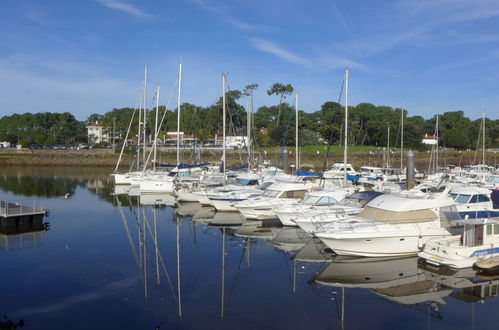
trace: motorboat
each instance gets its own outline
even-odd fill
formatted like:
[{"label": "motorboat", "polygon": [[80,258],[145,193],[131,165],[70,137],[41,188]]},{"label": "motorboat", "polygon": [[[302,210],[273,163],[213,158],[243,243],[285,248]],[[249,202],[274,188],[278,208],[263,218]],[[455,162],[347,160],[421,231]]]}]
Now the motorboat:
[{"label": "motorboat", "polygon": [[303,214],[292,219],[293,222],[307,232],[313,234],[316,232],[320,232],[324,231],[324,225],[344,219],[357,214],[361,212],[366,203],[378,196],[383,194],[382,192],[374,191],[358,191],[360,192],[355,192],[345,197],[342,201],[327,208],[316,209],[303,213]]},{"label": "motorboat", "polygon": [[274,208],[274,212],[284,226],[298,226],[294,221],[295,218],[299,218],[308,211],[315,210],[326,210],[330,208],[330,206],[335,205],[342,201],[346,196],[350,194],[352,190],[337,188],[335,189],[330,189],[315,191],[313,191],[306,193],[305,197],[293,205],[285,205],[280,207]]},{"label": "motorboat", "polygon": [[262,195],[234,204],[234,207],[247,219],[254,219],[277,218],[273,208],[279,206],[295,204],[297,200],[304,197],[306,193],[316,187],[312,184],[307,182],[282,183],[276,182],[264,191]]},{"label": "motorboat", "polygon": [[431,239],[448,237],[452,235],[450,231],[450,224],[445,217],[440,215],[443,208],[454,205],[454,201],[444,193],[424,198],[407,194],[383,194],[371,200],[359,214],[324,226],[324,231],[315,235],[339,255],[349,255],[375,257],[399,256],[415,254],[421,250],[426,242]]},{"label": "motorboat", "polygon": [[439,266],[444,265],[453,268],[466,268],[471,267],[478,261],[499,256],[499,221],[488,219],[469,218],[453,221],[464,226],[462,234],[444,238],[431,240],[425,243],[424,250],[417,254],[428,263]]},{"label": "motorboat", "polygon": [[491,197],[491,190],[485,188],[470,186],[465,187],[459,187],[450,190],[449,196],[455,200],[457,209],[462,218],[482,218],[499,217],[499,208],[494,209]]},{"label": "motorboat", "polygon": [[323,176],[324,179],[328,179],[339,178],[337,177],[343,178],[345,174],[349,174],[353,175],[357,174],[357,173],[351,164],[347,163],[348,164],[342,163],[334,163],[330,170],[324,171]]}]

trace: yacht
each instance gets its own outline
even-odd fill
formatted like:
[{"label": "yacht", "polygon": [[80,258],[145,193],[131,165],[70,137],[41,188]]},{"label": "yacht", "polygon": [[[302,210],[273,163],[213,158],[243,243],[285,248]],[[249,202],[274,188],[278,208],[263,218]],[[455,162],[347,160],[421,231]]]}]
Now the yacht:
[{"label": "yacht", "polygon": [[266,190],[262,195],[234,204],[234,207],[247,219],[257,219],[276,218],[276,215],[273,209],[278,206],[286,205],[290,205],[296,202],[297,199],[304,197],[306,193],[316,187],[310,183],[304,182],[297,182],[295,183],[275,183]]},{"label": "yacht", "polygon": [[298,215],[292,219],[293,222],[307,232],[313,234],[316,232],[324,231],[324,226],[330,223],[338,221],[357,214],[361,212],[365,204],[376,197],[383,194],[382,192],[374,191],[362,191],[360,192],[356,192],[347,196],[339,203],[324,209],[317,209],[306,212],[300,216]]},{"label": "yacht", "polygon": [[467,187],[459,187],[450,190],[449,196],[455,200],[457,209],[462,218],[480,218],[499,217],[499,209],[494,209],[490,196],[491,196],[491,189],[469,186]]},{"label": "yacht", "polygon": [[348,163],[346,165],[343,163],[334,163],[331,169],[324,172],[323,175],[324,179],[331,179],[341,177],[339,178],[344,178],[345,170],[347,174],[354,175],[358,174],[354,169],[352,165]]},{"label": "yacht", "polygon": [[428,263],[439,266],[444,265],[453,268],[466,268],[471,267],[478,261],[499,256],[499,222],[491,219],[476,219],[469,219],[458,220],[454,221],[465,226],[462,234],[440,239],[436,239],[426,242],[423,250],[417,255]]},{"label": "yacht", "polygon": [[399,256],[415,254],[422,249],[426,241],[435,238],[448,237],[452,235],[446,227],[450,224],[445,217],[441,215],[441,209],[454,204],[453,200],[445,192],[436,196],[424,198],[412,196],[408,194],[383,194],[371,200],[360,214],[324,226],[324,231],[315,235],[339,255],[351,255],[372,257]]},{"label": "yacht", "polygon": [[330,208],[330,206],[337,204],[353,191],[349,190],[336,188],[338,189],[329,189],[317,191],[312,191],[307,193],[304,198],[299,201],[294,205],[286,205],[273,209],[276,215],[284,226],[298,226],[294,221],[295,218],[300,218],[305,213],[312,210],[326,210]]}]

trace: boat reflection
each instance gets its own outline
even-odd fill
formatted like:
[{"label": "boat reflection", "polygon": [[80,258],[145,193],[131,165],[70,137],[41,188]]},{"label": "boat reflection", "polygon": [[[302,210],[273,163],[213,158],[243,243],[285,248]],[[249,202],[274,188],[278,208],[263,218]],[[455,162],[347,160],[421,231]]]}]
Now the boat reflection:
[{"label": "boat reflection", "polygon": [[499,296],[499,271],[484,274],[477,270],[470,268],[458,269],[454,269],[446,267],[435,267],[427,263],[420,263],[419,266],[424,272],[427,278],[455,289],[453,293],[449,295],[456,299],[469,303],[482,302],[487,299],[493,298]]},{"label": "boat reflection", "polygon": [[449,295],[453,289],[434,281],[425,276],[424,271],[418,268],[417,257],[391,258],[367,258],[345,257],[336,257],[326,269],[315,277],[315,282],[322,285],[347,288],[364,288],[369,289],[374,293],[379,296],[390,301],[403,305],[415,305],[426,302],[432,302],[440,304],[445,304],[443,298]]},{"label": "boat reflection", "polygon": [[335,253],[320,240],[314,237],[307,242],[293,257],[294,260],[299,261],[311,263],[322,262],[330,262],[336,256]]},{"label": "boat reflection", "polygon": [[141,205],[150,205],[173,206],[175,203],[175,197],[171,195],[165,194],[140,194],[139,196],[139,200]]},{"label": "boat reflection", "polygon": [[298,227],[282,227],[277,230],[277,234],[270,240],[270,244],[282,251],[292,254],[298,251],[304,247],[313,237],[300,228]]}]

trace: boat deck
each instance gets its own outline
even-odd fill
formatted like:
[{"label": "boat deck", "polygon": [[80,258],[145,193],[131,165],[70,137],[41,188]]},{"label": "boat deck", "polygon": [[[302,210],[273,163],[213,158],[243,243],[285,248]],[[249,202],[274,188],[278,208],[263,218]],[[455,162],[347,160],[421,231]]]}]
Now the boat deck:
[{"label": "boat deck", "polygon": [[25,205],[21,203],[16,203],[5,201],[0,201],[0,220],[4,221],[6,219],[17,219],[23,217],[43,216],[48,215],[48,210],[45,210],[40,207],[33,207]]}]

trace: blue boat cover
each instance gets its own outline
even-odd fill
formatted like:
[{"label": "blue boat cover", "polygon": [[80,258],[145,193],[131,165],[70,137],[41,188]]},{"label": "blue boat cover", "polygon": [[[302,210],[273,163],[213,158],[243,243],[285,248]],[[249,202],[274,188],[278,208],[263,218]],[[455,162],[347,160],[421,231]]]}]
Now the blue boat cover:
[{"label": "blue boat cover", "polygon": [[297,170],[296,173],[297,176],[316,176],[318,177],[322,175],[314,173],[301,170]]}]

